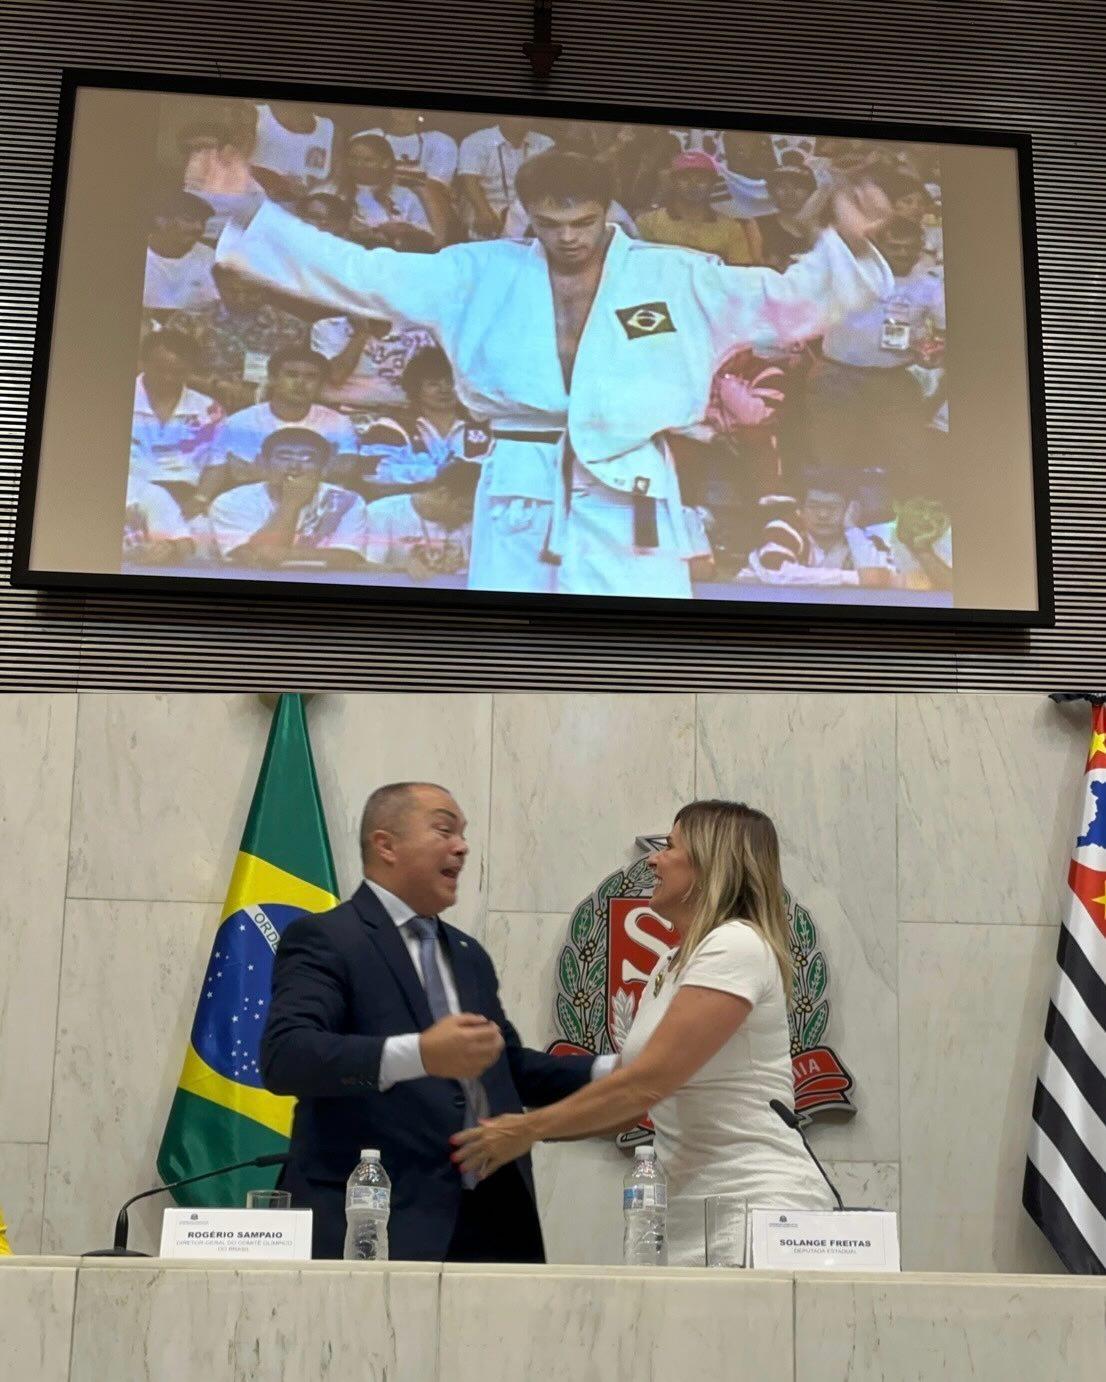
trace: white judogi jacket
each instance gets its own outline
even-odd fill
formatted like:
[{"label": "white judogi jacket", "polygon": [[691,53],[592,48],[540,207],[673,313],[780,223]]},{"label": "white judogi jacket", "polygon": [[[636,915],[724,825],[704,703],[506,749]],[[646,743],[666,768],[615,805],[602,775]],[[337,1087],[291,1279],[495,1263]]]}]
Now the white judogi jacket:
[{"label": "white judogi jacket", "polygon": [[[702,252],[632,240],[614,227],[599,287],[580,340],[571,385],[566,389],[557,353],[553,298],[546,256],[539,242],[491,241],[455,245],[429,255],[363,248],[323,233],[266,201],[246,228],[230,222],[217,245],[218,260],[272,286],[346,314],[406,319],[432,330],[453,364],[458,394],[469,413],[503,429],[565,429],[577,459],[602,484],[626,493],[636,492],[677,505],[679,482],[662,434],[692,426],[704,416],[715,369],[739,346],[782,346],[821,334],[829,325],[891,290],[891,271],[876,250],[856,258],[832,229],[783,274],[767,268],[729,266]],[[495,482],[498,493],[552,500],[550,467],[536,446],[531,475],[522,459]]]}]

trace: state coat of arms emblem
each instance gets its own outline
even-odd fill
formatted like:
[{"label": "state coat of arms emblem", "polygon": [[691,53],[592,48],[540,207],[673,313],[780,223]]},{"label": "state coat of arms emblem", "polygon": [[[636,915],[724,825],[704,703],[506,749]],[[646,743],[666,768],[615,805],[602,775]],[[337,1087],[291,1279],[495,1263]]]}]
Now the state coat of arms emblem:
[{"label": "state coat of arms emblem", "polygon": [[[556,1037],[547,1049],[554,1054],[605,1054],[621,1052],[646,983],[662,984],[665,969],[656,970],[676,940],[669,923],[649,909],[654,880],[646,856],[661,846],[662,837],[643,835],[636,840],[641,855],[626,868],[611,873],[575,908],[557,965],[553,1015]],[[810,911],[788,892],[787,897],[794,979],[789,1025],[796,1112],[803,1118],[848,1117],[855,1113],[852,1076],[825,1038],[830,1019],[829,967]],[[616,1137],[619,1145],[628,1147],[650,1139],[653,1131],[647,1120]]]}]

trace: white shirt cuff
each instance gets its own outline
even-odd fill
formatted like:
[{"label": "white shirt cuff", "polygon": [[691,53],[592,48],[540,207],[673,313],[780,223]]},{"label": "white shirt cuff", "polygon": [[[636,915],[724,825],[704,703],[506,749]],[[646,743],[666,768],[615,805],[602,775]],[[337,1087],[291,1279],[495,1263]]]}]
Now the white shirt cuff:
[{"label": "white shirt cuff", "polygon": [[377,1085],[379,1092],[385,1092],[393,1085],[400,1082],[425,1077],[426,1073],[422,1060],[419,1042],[420,1034],[416,1032],[389,1037],[385,1039],[381,1055]]},{"label": "white shirt cuff", "polygon": [[596,1057],[592,1064],[590,1079],[594,1081],[612,1073],[619,1064],[620,1057],[616,1054],[609,1054]]}]

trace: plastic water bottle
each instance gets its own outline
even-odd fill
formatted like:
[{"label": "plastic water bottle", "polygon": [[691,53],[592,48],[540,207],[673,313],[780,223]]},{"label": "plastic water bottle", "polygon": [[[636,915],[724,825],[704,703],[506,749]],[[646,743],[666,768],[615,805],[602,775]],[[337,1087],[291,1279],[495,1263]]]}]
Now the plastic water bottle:
[{"label": "plastic water bottle", "polygon": [[343,1256],[345,1260],[362,1261],[388,1261],[388,1228],[391,1183],[383,1167],[379,1149],[361,1150],[361,1158],[347,1182],[346,1201],[347,1228]]},{"label": "plastic water bottle", "polygon": [[651,1145],[636,1147],[634,1165],[625,1176],[623,1193],[624,1227],[623,1261],[626,1266],[667,1266],[667,1242],[666,1223],[667,1201],[667,1177]]}]

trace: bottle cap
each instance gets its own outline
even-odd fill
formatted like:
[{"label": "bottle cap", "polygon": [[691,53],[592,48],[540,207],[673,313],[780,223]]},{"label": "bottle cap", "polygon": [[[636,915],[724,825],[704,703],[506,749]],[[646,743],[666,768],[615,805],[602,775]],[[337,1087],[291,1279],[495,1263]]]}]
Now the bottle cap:
[{"label": "bottle cap", "polygon": [[379,1161],[382,1155],[378,1149],[362,1149],[360,1155],[362,1160],[368,1160]]},{"label": "bottle cap", "polygon": [[637,1159],[651,1161],[655,1160],[655,1148],[651,1145],[646,1145],[636,1148],[636,1155]]}]

